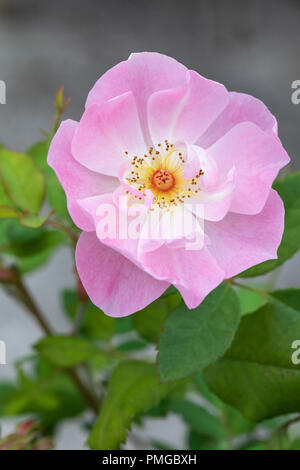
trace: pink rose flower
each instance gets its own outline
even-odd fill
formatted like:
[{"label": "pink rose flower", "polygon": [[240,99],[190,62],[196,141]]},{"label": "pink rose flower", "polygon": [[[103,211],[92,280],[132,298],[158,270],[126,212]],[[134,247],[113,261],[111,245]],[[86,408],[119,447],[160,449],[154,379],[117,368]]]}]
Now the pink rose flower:
[{"label": "pink rose flower", "polygon": [[[284,209],[282,201],[271,186],[280,169],[290,161],[278,137],[276,120],[263,103],[252,96],[228,91],[223,85],[205,78],[169,57],[156,53],[137,53],[106,72],[96,83],[88,95],[85,111],[79,123],[68,119],[62,123],[53,140],[49,152],[48,163],[55,171],[66,193],[70,215],[77,226],[83,230],[76,249],[76,263],[80,278],[91,300],[109,316],[125,316],[140,310],[157,298],[172,284],[180,291],[187,306],[193,309],[226,278],[231,278],[247,268],[269,259],[276,258],[284,227]],[[139,207],[141,220],[137,236],[120,236],[122,218],[125,212],[128,223],[136,218],[128,212],[133,207]],[[111,215],[117,220],[114,234],[104,232],[102,221],[113,208]],[[145,236],[155,215],[157,236]],[[195,236],[199,243],[189,250],[188,245]],[[188,224],[183,223],[188,213],[191,217]]]}]

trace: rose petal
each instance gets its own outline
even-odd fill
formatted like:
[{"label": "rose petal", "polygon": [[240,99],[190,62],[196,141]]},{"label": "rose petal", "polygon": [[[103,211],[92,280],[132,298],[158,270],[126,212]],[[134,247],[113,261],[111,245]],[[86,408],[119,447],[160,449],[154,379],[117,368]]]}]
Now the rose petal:
[{"label": "rose petal", "polygon": [[210,156],[216,161],[221,174],[225,174],[233,167],[235,167],[236,175],[236,186],[230,211],[246,214],[256,214],[260,212],[264,206],[268,197],[271,186],[280,169],[286,165],[289,161],[289,157],[277,137],[266,133],[252,123],[245,122],[237,125],[211,147],[207,151]]},{"label": "rose petal", "polygon": [[76,263],[78,272],[81,280],[89,296],[94,304],[104,311],[107,315],[118,317],[129,315],[145,307],[159,297],[166,289],[169,285],[169,283],[157,280],[140,269],[134,264],[114,250],[106,246],[99,241],[94,233],[83,232],[80,237],[76,250]]},{"label": "rose petal", "polygon": [[88,231],[93,230],[93,225],[90,219],[78,204],[76,200],[113,191],[118,185],[118,180],[115,178],[98,174],[89,170],[74,159],[71,152],[71,145],[73,137],[78,125],[77,121],[67,120],[62,122],[51,143],[48,155],[48,163],[54,170],[59,180],[63,187],[67,197],[69,212],[75,224],[80,228]]},{"label": "rose petal", "polygon": [[259,214],[251,216],[231,213],[226,216],[223,220],[217,223],[206,222],[205,229],[210,239],[210,244],[208,248],[211,253],[216,259],[219,265],[226,272],[226,279],[234,276],[250,267],[269,259],[277,258],[277,250],[281,241],[284,227],[284,207],[281,199],[275,190],[271,191],[265,206]]}]

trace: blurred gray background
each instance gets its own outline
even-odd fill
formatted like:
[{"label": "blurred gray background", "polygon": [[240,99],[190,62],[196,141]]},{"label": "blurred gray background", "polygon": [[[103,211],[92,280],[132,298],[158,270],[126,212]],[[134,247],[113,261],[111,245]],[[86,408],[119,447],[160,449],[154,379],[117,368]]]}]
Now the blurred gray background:
[{"label": "blurred gray background", "polygon": [[[300,106],[291,104],[291,83],[300,77],[300,0],[252,0],[245,2],[233,0],[53,0],[0,0],[0,80],[5,80],[7,87],[7,105],[0,105],[0,140],[13,150],[24,150],[41,137],[40,129],[50,130],[53,110],[53,96],[61,84],[65,86],[66,95],[73,97],[65,117],[80,118],[88,91],[101,74],[134,51],[158,51],[172,56],[203,75],[225,84],[228,89],[249,93],[263,100],[278,119],[280,136],[292,159],[291,170],[300,169]],[[69,251],[60,251],[44,270],[29,276],[27,281],[56,331],[64,331],[67,326],[61,317],[57,293],[61,288],[73,285],[72,260]],[[8,366],[0,366],[0,377],[11,377],[13,373],[12,365],[15,359],[30,351],[30,345],[39,338],[40,332],[34,321],[0,291],[0,338],[6,341]],[[182,423],[172,416],[168,422],[149,421],[141,435],[159,437],[180,447],[184,430]],[[84,437],[79,426],[66,424],[61,430],[56,447],[63,449],[82,448]],[[276,281],[279,286],[299,286],[299,256],[294,258],[283,267]],[[11,422],[4,422],[4,431],[11,429]]]}]

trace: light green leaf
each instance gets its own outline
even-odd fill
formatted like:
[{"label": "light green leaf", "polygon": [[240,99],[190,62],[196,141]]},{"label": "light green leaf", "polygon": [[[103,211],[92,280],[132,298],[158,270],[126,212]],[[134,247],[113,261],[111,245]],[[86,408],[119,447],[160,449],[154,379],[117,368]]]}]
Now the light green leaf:
[{"label": "light green leaf", "polygon": [[35,347],[48,361],[55,365],[63,367],[71,367],[79,363],[86,361],[92,357],[102,353],[100,349],[90,342],[77,337],[57,336],[47,337],[38,342]]},{"label": "light green leaf", "polygon": [[38,228],[42,226],[45,222],[47,220],[48,216],[39,216],[31,214],[27,214],[20,217],[20,222],[23,226],[33,228]]},{"label": "light green leaf", "polygon": [[48,166],[47,161],[48,147],[48,142],[46,141],[40,141],[38,142],[37,142],[32,146],[28,149],[27,154],[31,156],[32,158],[41,169],[44,173],[47,170]]},{"label": "light green leaf", "polygon": [[206,380],[211,389],[224,401],[235,407],[242,412],[244,416],[253,421],[259,421],[286,413],[300,411],[300,366],[292,363],[292,343],[300,337],[300,290],[275,291],[270,298],[268,303],[253,314],[246,316],[242,319],[231,348],[225,353],[224,357],[208,367],[204,372]]},{"label": "light green leaf", "polygon": [[285,209],[285,228],[282,240],[278,252],[278,259],[265,261],[241,273],[240,277],[250,277],[259,276],[275,269],[295,254],[300,248],[300,239],[299,235],[300,229],[300,172],[295,172],[297,173],[290,174],[281,179],[276,180],[273,186],[275,190],[279,193],[284,203]]},{"label": "light green leaf", "polygon": [[35,144],[29,149],[27,153],[32,157],[43,172],[46,178],[46,190],[47,196],[49,203],[59,217],[67,221],[70,221],[70,217],[67,208],[66,197],[63,189],[58,180],[54,171],[49,167],[47,163],[47,159],[49,143],[46,141],[40,141]]},{"label": "light green leaf", "polygon": [[52,168],[48,167],[46,175],[47,190],[47,194],[48,200],[51,206],[56,212],[59,217],[67,221],[71,221],[67,207],[67,203],[66,198],[64,191],[57,178]]},{"label": "light green leaf", "polygon": [[[263,305],[267,302],[267,297],[262,294],[246,289],[242,288],[238,288],[236,291],[240,302],[241,310],[241,315],[248,314],[254,312]],[[259,289],[263,288],[262,284],[251,284],[251,287]]]},{"label": "light green leaf", "polygon": [[1,219],[12,218],[17,218],[21,215],[20,214],[17,210],[10,206],[2,205],[0,205],[0,217]]},{"label": "light green leaf", "polygon": [[31,158],[31,157],[25,154],[10,151],[5,149],[0,149],[0,179],[10,200],[14,202],[14,204],[22,210],[37,214],[40,208],[44,198],[45,186],[44,176],[38,167]]},{"label": "light green leaf", "polygon": [[126,432],[135,418],[141,414],[146,412],[158,404],[163,397],[167,394],[171,386],[168,384],[159,384],[158,378],[155,365],[137,361],[127,361],[119,365],[115,370],[112,375],[108,385],[106,396],[101,409],[100,414],[90,435],[88,442],[92,450],[100,450],[119,449],[121,443],[125,442],[126,436]]},{"label": "light green leaf", "polygon": [[196,309],[190,310],[182,303],[166,320],[160,340],[159,345],[158,362],[160,375],[163,381],[182,378],[201,370],[222,355],[228,348],[232,341],[240,319],[240,310],[237,296],[230,286],[222,284],[207,296],[205,300]]},{"label": "light green leaf", "polygon": [[180,303],[182,301],[179,293],[175,291],[176,292],[165,296],[161,297],[142,310],[134,314],[132,319],[134,327],[142,337],[151,342],[156,343],[161,332],[162,326],[164,322],[167,317]]}]

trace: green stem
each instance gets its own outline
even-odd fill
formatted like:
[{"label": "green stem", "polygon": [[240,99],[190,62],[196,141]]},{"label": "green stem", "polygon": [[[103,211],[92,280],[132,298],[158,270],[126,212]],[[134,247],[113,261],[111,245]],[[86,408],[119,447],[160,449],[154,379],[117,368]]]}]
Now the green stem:
[{"label": "green stem", "polygon": [[239,282],[234,279],[231,279],[227,282],[231,285],[237,286],[237,287],[245,289],[254,293],[268,297],[270,297],[270,294],[267,292],[263,290],[257,289],[245,284]]},{"label": "green stem", "polygon": [[[15,270],[16,277],[14,283],[19,292],[24,304],[34,317],[40,326],[43,331],[48,335],[54,335],[55,333],[50,326],[44,317],[44,316],[32,297],[26,286],[24,284],[19,272]],[[74,368],[69,368],[67,372],[81,394],[83,398],[90,408],[98,415],[99,409],[99,404],[97,398],[90,391],[83,382],[78,374],[77,370]]]},{"label": "green stem", "polygon": [[75,246],[77,242],[78,241],[78,237],[77,233],[73,229],[62,223],[56,220],[50,220],[50,219],[45,222],[45,225],[55,228],[65,233],[70,239]]}]

